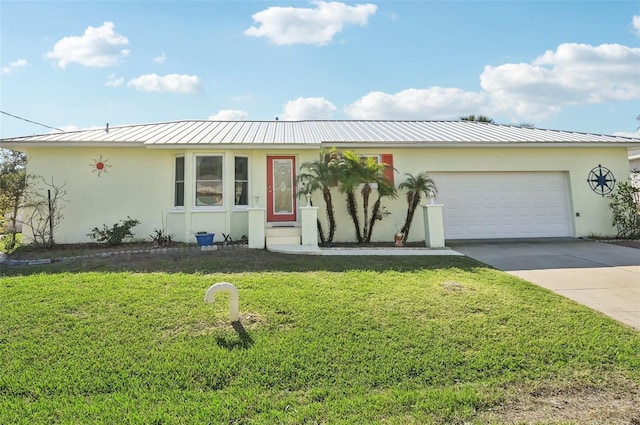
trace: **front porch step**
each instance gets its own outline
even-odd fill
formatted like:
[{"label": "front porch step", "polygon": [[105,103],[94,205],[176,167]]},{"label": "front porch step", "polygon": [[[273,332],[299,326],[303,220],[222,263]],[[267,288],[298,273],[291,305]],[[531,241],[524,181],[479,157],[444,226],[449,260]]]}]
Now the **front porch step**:
[{"label": "front porch step", "polygon": [[301,227],[267,227],[265,233],[266,239],[266,243],[267,247],[278,245],[301,245]]}]

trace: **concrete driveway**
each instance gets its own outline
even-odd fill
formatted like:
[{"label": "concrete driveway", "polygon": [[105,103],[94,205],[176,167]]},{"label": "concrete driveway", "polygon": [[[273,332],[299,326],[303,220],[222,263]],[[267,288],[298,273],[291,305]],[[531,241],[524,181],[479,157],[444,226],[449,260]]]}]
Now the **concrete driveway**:
[{"label": "concrete driveway", "polygon": [[606,243],[576,239],[540,239],[542,240],[502,241],[454,241],[446,244],[453,249],[467,256],[541,286],[605,314],[636,329],[640,329],[640,249],[618,246]]}]

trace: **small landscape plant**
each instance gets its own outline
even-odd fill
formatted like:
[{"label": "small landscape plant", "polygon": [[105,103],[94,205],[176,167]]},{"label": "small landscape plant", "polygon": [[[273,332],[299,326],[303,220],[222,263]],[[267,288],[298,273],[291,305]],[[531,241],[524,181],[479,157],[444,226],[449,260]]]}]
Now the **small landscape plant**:
[{"label": "small landscape plant", "polygon": [[11,235],[0,235],[0,252],[7,253],[5,254],[10,254],[19,248],[20,248],[22,239],[22,234],[17,232],[16,236],[15,241],[16,242],[12,241]]},{"label": "small landscape plant", "polygon": [[124,240],[133,238],[132,228],[141,223],[139,220],[128,217],[126,219],[122,220],[110,227],[104,224],[102,229],[95,227],[92,230],[87,236],[91,239],[97,242],[103,242],[112,245],[118,245],[122,244]]},{"label": "small landscape plant", "polygon": [[160,229],[154,229],[154,233],[150,235],[154,246],[163,247],[168,246],[172,242],[175,235],[173,234],[168,234],[166,230]]},{"label": "small landscape plant", "polygon": [[612,213],[612,224],[618,229],[618,237],[625,238],[633,238],[640,237],[640,189],[629,182],[620,182],[617,186],[615,191],[609,195],[609,206]]}]

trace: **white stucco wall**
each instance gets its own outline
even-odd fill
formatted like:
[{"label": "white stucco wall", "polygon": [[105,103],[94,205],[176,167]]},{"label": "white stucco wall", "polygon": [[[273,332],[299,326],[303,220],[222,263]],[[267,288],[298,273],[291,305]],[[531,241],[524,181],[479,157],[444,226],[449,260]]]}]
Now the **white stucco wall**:
[{"label": "white stucco wall", "polygon": [[[133,148],[76,148],[70,149],[34,148],[28,150],[28,173],[38,175],[49,181],[53,178],[57,185],[65,183],[66,197],[69,202],[63,212],[64,218],[55,235],[57,243],[72,243],[89,241],[86,235],[95,227],[102,228],[103,223],[109,226],[128,216],[140,220],[141,224],[133,229],[136,237],[145,239],[151,234],[154,228],[161,228],[163,214],[165,218],[171,201],[171,192],[166,189],[172,187],[172,169],[171,156],[164,152],[157,152]],[[107,166],[100,176],[93,169],[94,160],[99,160],[100,155]]]},{"label": "white stucco wall", "polygon": [[[69,204],[56,234],[57,243],[88,242],[87,234],[93,226],[111,225],[129,216],[142,222],[133,230],[138,238],[145,239],[166,220],[168,230],[180,241],[195,242],[194,233],[205,230],[216,233],[216,241],[223,241],[222,233],[230,233],[236,239],[249,233],[246,209],[233,207],[233,190],[234,154],[249,157],[249,204],[254,207],[254,196],[259,196],[259,206],[266,207],[266,155],[296,155],[298,168],[302,162],[318,159],[318,150],[281,150],[149,149],[144,147],[128,148],[49,148],[33,147],[28,150],[28,171],[59,183],[66,182]],[[607,199],[595,194],[586,182],[589,171],[600,164],[610,169],[618,179],[627,179],[629,166],[626,148],[431,148],[425,149],[403,148],[352,149],[361,154],[394,154],[395,186],[404,180],[404,173],[456,171],[562,171],[568,174],[573,218],[576,237],[594,234],[608,235],[616,233],[611,226]],[[197,154],[224,154],[224,204],[222,208],[198,209],[190,207],[194,202],[194,162]],[[406,210],[405,194],[400,192],[397,199],[382,202],[392,214],[375,224],[373,241],[392,241],[397,226],[402,226]],[[355,239],[351,220],[347,214],[343,196],[335,187],[333,194],[338,227],[335,241],[351,241]],[[185,156],[185,208],[173,209],[174,159],[177,154]],[[410,240],[417,241],[425,239],[420,208],[412,225]],[[327,230],[325,208],[320,192],[313,196],[314,205],[320,207],[318,215]],[[99,176],[91,166],[101,156],[109,167]],[[371,197],[371,205],[376,200],[375,190]]]}]

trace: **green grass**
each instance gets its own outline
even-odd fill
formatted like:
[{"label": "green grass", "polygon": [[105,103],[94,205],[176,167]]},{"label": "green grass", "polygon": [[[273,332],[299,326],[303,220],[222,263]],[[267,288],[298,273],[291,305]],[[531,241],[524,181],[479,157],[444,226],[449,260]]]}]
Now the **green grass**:
[{"label": "green grass", "polygon": [[[232,250],[183,257],[159,256],[133,256],[113,261],[98,259],[46,266],[1,268],[0,295],[0,424],[96,423],[267,423],[474,423],[486,409],[508,402],[514,388],[561,387],[570,384],[611,389],[619,379],[640,383],[640,337],[637,332],[573,302],[465,258],[385,257],[312,257],[279,255],[262,251]],[[228,323],[228,302],[223,295],[211,306],[203,302],[204,293],[211,284],[223,281],[234,283],[240,291],[241,327]]]}]

